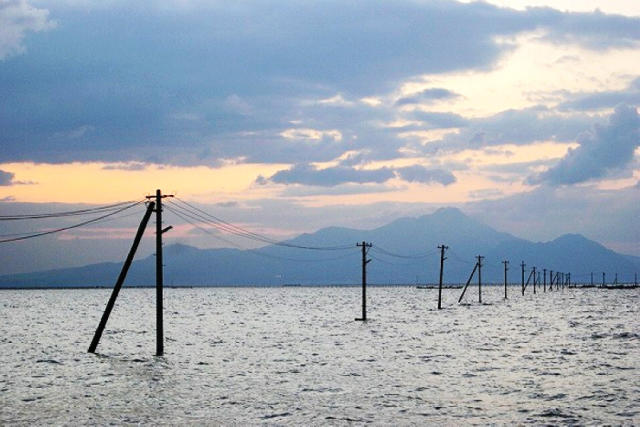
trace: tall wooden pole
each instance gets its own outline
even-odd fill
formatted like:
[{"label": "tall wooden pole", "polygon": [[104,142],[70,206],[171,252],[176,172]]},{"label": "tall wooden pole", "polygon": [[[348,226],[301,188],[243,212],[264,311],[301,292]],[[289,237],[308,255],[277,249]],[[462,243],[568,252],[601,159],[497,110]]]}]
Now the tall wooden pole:
[{"label": "tall wooden pole", "polygon": [[162,356],[164,352],[164,344],[163,313],[163,264],[162,241],[162,197],[161,190],[157,188],[156,193],[156,356]]}]

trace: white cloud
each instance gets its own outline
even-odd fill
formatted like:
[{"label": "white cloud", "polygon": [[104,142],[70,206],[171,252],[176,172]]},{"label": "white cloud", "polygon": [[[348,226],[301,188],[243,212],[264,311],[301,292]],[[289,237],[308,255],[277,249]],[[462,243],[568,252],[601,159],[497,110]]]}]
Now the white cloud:
[{"label": "white cloud", "polygon": [[284,138],[290,140],[295,140],[318,141],[325,139],[330,139],[336,142],[342,141],[343,136],[341,132],[337,130],[318,130],[310,128],[291,128],[283,131],[279,134]]},{"label": "white cloud", "polygon": [[31,6],[24,0],[5,0],[0,3],[0,60],[4,59],[10,56],[24,52],[25,48],[23,41],[27,33],[31,31],[37,32],[47,30],[55,27],[55,22],[48,19],[49,12],[45,9],[41,9]]}]

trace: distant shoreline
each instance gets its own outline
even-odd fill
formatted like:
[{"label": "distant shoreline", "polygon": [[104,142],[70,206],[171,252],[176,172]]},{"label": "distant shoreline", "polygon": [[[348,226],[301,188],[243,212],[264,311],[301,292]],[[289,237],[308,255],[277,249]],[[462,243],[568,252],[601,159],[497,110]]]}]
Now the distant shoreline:
[{"label": "distant shoreline", "polygon": [[[258,284],[244,285],[239,284],[235,285],[164,285],[163,289],[182,289],[205,288],[324,288],[331,287],[360,288],[362,284],[306,284],[262,285]],[[0,287],[0,291],[3,290],[71,290],[76,289],[80,290],[93,289],[113,289],[113,285],[95,285],[93,286],[18,286]],[[575,284],[567,287],[571,289],[579,288],[584,289],[637,289],[640,285],[630,284],[606,285]],[[440,287],[436,284],[422,285],[410,284],[367,284],[367,287],[412,287],[421,290],[436,290]],[[129,289],[155,289],[156,285],[131,285],[123,287]],[[442,289],[459,289],[463,288],[463,284],[443,284]],[[483,283],[483,286],[498,287],[504,286],[504,284],[498,283]],[[519,282],[512,284],[508,284],[509,288],[520,288]],[[478,284],[470,284],[469,287],[474,287]]]}]

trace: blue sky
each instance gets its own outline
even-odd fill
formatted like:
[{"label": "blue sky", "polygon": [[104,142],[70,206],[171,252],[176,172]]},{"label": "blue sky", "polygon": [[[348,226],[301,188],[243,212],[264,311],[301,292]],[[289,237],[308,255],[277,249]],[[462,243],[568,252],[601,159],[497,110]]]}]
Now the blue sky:
[{"label": "blue sky", "polygon": [[[333,224],[352,226],[378,225],[404,215],[425,214],[442,205],[457,205],[496,228],[539,241],[567,232],[579,232],[620,251],[640,255],[638,227],[640,166],[639,160],[640,46],[640,8],[636,1],[519,1],[513,2],[399,1],[167,2],[15,1],[0,1],[0,209],[45,208],[50,203],[99,203],[138,198],[160,186],[217,211],[225,218],[285,236]],[[211,245],[193,230],[184,228],[175,239],[201,246]]]}]

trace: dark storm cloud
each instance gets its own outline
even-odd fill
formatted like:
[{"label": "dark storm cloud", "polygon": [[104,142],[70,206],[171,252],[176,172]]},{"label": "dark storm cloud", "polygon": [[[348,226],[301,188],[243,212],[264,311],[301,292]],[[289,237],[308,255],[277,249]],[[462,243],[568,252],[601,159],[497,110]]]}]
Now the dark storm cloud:
[{"label": "dark storm cloud", "polygon": [[633,159],[635,149],[640,145],[640,117],[635,107],[620,105],[611,116],[607,125],[596,126],[590,131],[583,134],[578,138],[579,146],[574,149],[570,149],[566,156],[555,165],[543,173],[529,178],[531,184],[548,183],[552,185],[573,184],[607,176],[628,165]]},{"label": "dark storm cloud", "polygon": [[[555,41],[569,39],[590,48],[619,47],[639,39],[640,19],[599,14],[562,13],[549,9],[532,9],[521,12],[480,3],[463,4],[449,1],[344,2],[338,0],[323,2],[208,2],[179,5],[127,2],[95,5],[51,3],[49,16],[59,24],[45,33],[29,33],[25,54],[8,56],[0,64],[0,127],[2,134],[0,161],[67,162],[73,160],[132,161],[183,164],[215,164],[219,158],[248,157],[279,161],[289,156],[287,148],[276,136],[295,119],[317,122],[315,128],[326,129],[324,116],[310,116],[301,105],[302,100],[325,98],[341,93],[349,97],[387,93],[403,80],[419,74],[490,68],[510,46],[496,41],[496,37],[544,28]],[[352,148],[350,139],[324,151],[313,145],[301,145],[294,150],[296,156],[314,161]],[[388,137],[360,139],[376,147],[378,155],[395,153],[398,143]],[[454,116],[425,116],[424,121],[433,126],[463,125],[463,120]],[[343,113],[343,125],[337,129],[346,134],[361,130]],[[449,96],[443,91],[421,94],[433,98]]]}]

